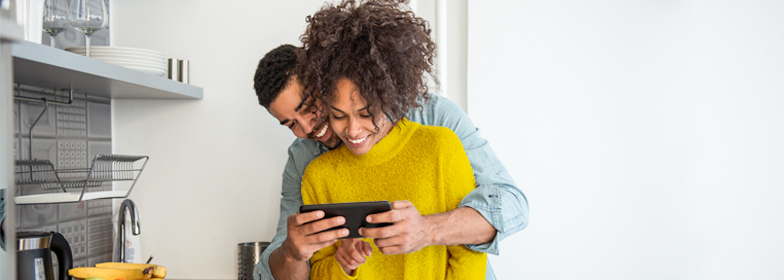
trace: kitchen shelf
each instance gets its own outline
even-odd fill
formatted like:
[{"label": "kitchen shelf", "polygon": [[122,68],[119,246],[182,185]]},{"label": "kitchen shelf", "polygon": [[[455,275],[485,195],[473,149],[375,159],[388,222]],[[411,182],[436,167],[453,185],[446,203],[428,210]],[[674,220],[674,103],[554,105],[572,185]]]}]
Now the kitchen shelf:
[{"label": "kitchen shelf", "polygon": [[115,99],[189,99],[194,100],[203,98],[203,89],[198,87],[171,80],[161,76],[157,76],[141,72],[44,45],[27,42],[20,42],[12,44],[11,53],[13,58],[14,82],[43,88],[56,89],[73,89],[90,96],[97,96]]}]

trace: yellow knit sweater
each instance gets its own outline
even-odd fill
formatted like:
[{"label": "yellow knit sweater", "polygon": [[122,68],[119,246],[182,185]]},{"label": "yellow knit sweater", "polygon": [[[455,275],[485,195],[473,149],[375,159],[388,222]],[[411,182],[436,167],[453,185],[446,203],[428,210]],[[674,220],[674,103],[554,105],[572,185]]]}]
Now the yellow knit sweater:
[{"label": "yellow knit sweater", "polygon": [[[459,138],[448,128],[422,125],[403,119],[378,143],[366,155],[354,155],[345,146],[322,155],[310,163],[303,177],[302,194],[304,204],[312,204],[388,200],[409,200],[422,215],[441,213],[457,208],[461,200],[476,187],[470,164]],[[428,246],[416,252],[407,254],[385,255],[380,252],[371,239],[362,238],[373,246],[373,252],[366,262],[359,267],[353,276],[346,275],[334,257],[339,242],[315,253],[311,260],[310,279],[485,279],[487,254],[470,250],[464,246]]]}]

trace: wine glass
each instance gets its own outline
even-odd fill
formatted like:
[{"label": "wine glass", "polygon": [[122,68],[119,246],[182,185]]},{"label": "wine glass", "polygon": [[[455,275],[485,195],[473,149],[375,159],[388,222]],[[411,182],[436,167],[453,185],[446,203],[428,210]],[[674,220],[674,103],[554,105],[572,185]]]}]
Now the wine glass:
[{"label": "wine glass", "polygon": [[56,36],[68,27],[68,5],[66,0],[45,0],[44,6],[43,25],[43,31],[50,35],[50,46],[54,48],[55,46],[55,40]]},{"label": "wine glass", "polygon": [[108,14],[104,0],[71,0],[69,11],[70,23],[71,25],[80,31],[85,34],[86,56],[90,56],[91,35],[95,32],[106,27],[108,24]]}]

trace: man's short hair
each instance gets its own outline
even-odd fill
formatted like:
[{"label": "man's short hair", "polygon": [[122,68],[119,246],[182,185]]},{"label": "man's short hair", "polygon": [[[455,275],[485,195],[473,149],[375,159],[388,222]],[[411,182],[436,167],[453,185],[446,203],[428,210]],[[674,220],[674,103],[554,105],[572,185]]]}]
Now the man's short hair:
[{"label": "man's short hair", "polygon": [[268,109],[270,105],[278,96],[288,83],[292,75],[297,62],[297,49],[294,45],[284,44],[270,51],[260,60],[254,78],[254,87],[260,104]]}]

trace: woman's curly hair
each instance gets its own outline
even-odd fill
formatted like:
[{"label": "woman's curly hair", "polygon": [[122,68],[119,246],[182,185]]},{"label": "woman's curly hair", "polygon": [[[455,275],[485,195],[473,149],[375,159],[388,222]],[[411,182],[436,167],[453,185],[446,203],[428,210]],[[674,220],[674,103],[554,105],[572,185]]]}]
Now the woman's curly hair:
[{"label": "woman's curly hair", "polygon": [[406,10],[406,0],[371,0],[363,1],[345,0],[337,6],[327,4],[319,11],[306,19],[309,23],[305,33],[300,37],[304,50],[299,58],[297,72],[301,82],[308,87],[307,93],[324,101],[323,105],[333,104],[338,80],[345,78],[356,84],[360,94],[366,101],[374,124],[376,120],[373,114],[379,110],[394,123],[406,116],[411,109],[422,107],[424,103],[429,101],[425,72],[437,82],[432,68],[436,46],[430,37],[431,30],[427,21]]}]

